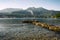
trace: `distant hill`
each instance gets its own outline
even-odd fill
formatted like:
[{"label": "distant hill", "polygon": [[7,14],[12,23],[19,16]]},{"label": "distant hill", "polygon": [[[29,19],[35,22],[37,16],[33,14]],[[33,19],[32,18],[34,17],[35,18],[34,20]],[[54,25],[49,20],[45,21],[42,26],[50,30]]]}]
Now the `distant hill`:
[{"label": "distant hill", "polygon": [[53,15],[53,18],[56,14],[60,14],[60,11],[48,10],[44,8],[40,7],[38,8],[32,7],[27,8],[26,10],[14,8],[8,8],[0,11],[0,19],[2,17],[3,18],[7,17],[10,18],[14,18],[12,17],[16,18],[20,18],[23,17],[21,18],[26,17],[32,17],[45,18],[51,18]]},{"label": "distant hill", "polygon": [[2,13],[6,12],[4,13],[8,12],[9,13],[10,12],[22,10],[24,9],[12,8],[5,8],[7,9],[0,10],[0,13]]}]

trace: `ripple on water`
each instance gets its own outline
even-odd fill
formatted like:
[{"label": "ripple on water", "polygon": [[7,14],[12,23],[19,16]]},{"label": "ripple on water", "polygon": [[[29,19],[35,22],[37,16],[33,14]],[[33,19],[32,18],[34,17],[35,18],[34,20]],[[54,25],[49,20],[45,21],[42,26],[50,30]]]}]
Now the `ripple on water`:
[{"label": "ripple on water", "polygon": [[[14,27],[6,28],[2,28],[1,31],[9,34],[12,35],[16,34],[17,35],[24,35],[22,36],[26,35],[25,36],[31,35],[34,34],[32,35],[36,34],[34,35],[43,34],[49,34],[49,35],[53,33],[55,32],[53,32],[48,30],[37,26],[31,24],[31,26],[29,23],[28,25],[24,25],[20,27]],[[19,24],[19,26],[20,26],[20,25]]]}]

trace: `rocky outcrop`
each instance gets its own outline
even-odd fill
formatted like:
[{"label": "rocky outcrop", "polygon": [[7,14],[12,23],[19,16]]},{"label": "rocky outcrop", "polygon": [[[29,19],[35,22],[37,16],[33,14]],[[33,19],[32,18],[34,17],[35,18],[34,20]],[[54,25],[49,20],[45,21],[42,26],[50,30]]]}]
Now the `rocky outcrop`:
[{"label": "rocky outcrop", "polygon": [[48,23],[44,23],[37,21],[23,21],[23,23],[30,23],[35,25],[38,26],[51,30],[56,32],[60,32],[60,27],[58,26],[52,25],[46,24]]}]

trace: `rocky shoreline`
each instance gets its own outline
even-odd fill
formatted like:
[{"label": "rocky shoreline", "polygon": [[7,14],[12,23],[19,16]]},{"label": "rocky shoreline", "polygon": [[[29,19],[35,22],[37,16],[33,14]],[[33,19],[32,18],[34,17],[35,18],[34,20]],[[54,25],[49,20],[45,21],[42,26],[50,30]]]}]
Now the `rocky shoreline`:
[{"label": "rocky shoreline", "polygon": [[23,21],[23,23],[29,23],[33,24],[37,26],[40,26],[47,29],[57,32],[60,32],[60,26],[50,25],[46,23],[44,23],[37,21]]}]

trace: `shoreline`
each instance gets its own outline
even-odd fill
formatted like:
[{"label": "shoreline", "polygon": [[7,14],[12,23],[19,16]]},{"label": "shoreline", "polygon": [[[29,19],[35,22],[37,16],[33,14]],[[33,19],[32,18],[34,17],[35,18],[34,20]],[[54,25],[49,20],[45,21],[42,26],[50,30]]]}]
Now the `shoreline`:
[{"label": "shoreline", "polygon": [[60,26],[50,25],[46,23],[44,23],[37,21],[23,21],[23,23],[30,23],[37,26],[40,26],[47,29],[57,32],[60,32]]}]

